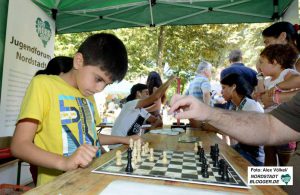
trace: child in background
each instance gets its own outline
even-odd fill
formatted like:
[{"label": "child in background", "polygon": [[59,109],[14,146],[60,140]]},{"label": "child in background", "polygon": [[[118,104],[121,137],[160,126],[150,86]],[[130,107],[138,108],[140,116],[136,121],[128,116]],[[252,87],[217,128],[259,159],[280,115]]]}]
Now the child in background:
[{"label": "child in background", "polygon": [[[151,128],[162,127],[163,124],[160,118],[150,114],[147,110],[147,107],[162,97],[172,81],[174,81],[175,77],[171,77],[169,80],[162,85],[149,96],[148,90],[146,85],[140,83],[135,85],[131,88],[131,92],[127,98],[127,103],[123,105],[120,115],[117,118],[112,129],[112,135],[123,136],[135,135],[140,133],[140,130],[145,121],[149,122],[151,124]],[[113,146],[109,148],[113,148],[117,146]]]},{"label": "child in background", "polygon": [[[291,76],[296,75],[300,76],[297,71],[293,68],[298,56],[297,50],[292,46],[288,44],[282,45],[284,44],[274,44],[268,46],[261,52],[259,62],[259,67],[264,77],[268,77],[264,81],[264,85],[266,90],[276,87],[277,83],[288,80]],[[266,146],[265,149],[265,156],[266,154],[265,165],[268,166],[275,166],[278,164],[282,166],[286,165],[294,151],[296,146],[296,142],[289,142],[291,143],[276,147],[272,147]],[[275,90],[273,101],[278,105],[275,105],[265,108],[265,113],[269,112],[278,106],[280,103],[277,96],[278,92]],[[276,154],[278,157],[279,162],[277,164],[277,159]]]},{"label": "child in background", "polygon": [[[123,143],[121,144],[129,144],[129,137],[123,137],[103,135],[97,135],[96,126],[100,121],[96,107],[93,95],[98,92],[102,91],[107,85],[115,81],[121,81],[127,72],[128,66],[127,52],[123,42],[113,35],[102,33],[90,36],[82,43],[73,59],[73,66],[68,72],[57,75],[47,75],[43,74],[34,77],[27,89],[21,108],[11,146],[13,155],[30,163],[38,166],[38,178],[37,185],[45,184],[66,171],[88,166],[95,156],[100,156],[100,145]],[[136,140],[139,136],[133,136]]]},{"label": "child in background", "polygon": [[[146,84],[148,88],[149,93],[150,95],[154,93],[162,84],[162,81],[160,76],[158,72],[153,71],[149,73]],[[148,111],[153,115],[156,117],[158,117],[161,119],[162,119],[161,112],[161,107],[163,103],[164,103],[166,99],[166,95],[164,94],[161,98],[154,102],[154,104],[148,107],[147,110]]]}]

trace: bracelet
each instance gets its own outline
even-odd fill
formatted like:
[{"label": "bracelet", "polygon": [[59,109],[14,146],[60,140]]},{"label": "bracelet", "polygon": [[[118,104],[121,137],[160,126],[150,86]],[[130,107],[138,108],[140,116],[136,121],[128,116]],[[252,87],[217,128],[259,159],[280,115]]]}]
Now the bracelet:
[{"label": "bracelet", "polygon": [[277,85],[279,84],[275,84],[274,88],[275,92],[278,91],[278,92],[282,92],[283,90]]}]

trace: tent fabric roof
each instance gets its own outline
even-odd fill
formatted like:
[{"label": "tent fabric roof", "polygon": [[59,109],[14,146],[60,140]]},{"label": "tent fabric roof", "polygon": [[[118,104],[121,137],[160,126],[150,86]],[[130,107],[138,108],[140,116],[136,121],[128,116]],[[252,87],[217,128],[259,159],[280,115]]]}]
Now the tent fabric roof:
[{"label": "tent fabric roof", "polygon": [[144,26],[179,25],[209,24],[232,23],[248,23],[271,22],[283,15],[286,10],[293,0],[31,0],[40,7],[47,13],[56,19],[56,29],[58,34],[100,30]]}]

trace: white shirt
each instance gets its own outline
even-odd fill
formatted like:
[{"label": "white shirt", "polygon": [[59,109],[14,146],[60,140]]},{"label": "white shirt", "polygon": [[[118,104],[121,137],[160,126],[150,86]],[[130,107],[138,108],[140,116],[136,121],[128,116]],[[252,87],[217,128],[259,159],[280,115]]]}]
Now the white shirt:
[{"label": "white shirt", "polygon": [[[112,130],[111,135],[117,136],[121,136],[134,135],[139,133],[140,129],[140,128],[143,124],[151,115],[151,114],[147,112],[144,108],[136,108],[136,106],[139,100],[137,99],[138,100],[134,100],[130,101],[123,105],[123,107],[119,115],[115,121]],[[112,145],[114,146],[110,146],[110,148],[113,148],[120,145]]]}]

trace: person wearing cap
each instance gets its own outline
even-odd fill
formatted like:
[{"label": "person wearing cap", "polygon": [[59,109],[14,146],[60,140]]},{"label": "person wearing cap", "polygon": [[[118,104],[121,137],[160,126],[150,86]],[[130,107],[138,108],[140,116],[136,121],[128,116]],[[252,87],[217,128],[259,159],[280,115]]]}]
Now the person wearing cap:
[{"label": "person wearing cap", "polygon": [[210,99],[211,85],[209,79],[211,78],[211,74],[212,64],[206,61],[203,61],[199,63],[199,64],[196,71],[196,75],[195,77],[191,82],[186,92],[185,91],[185,95],[191,95],[195,97],[201,101],[208,105],[210,104]]},{"label": "person wearing cap", "polygon": [[[130,94],[126,99],[127,102],[123,105],[122,109],[119,115],[115,121],[112,130],[111,135],[125,136],[132,135],[140,134],[140,130],[145,121],[151,124],[151,128],[162,127],[163,123],[160,118],[150,114],[146,109],[149,105],[153,105],[152,104],[163,96],[168,87],[175,78],[176,77],[172,77],[162,85],[149,96],[149,93],[147,85],[139,83],[134,85],[131,89]],[[111,145],[110,148],[112,149],[120,145]]]},{"label": "person wearing cap", "polygon": [[230,64],[230,66],[221,71],[220,80],[221,80],[230,74],[235,73],[240,75],[244,77],[245,79],[251,86],[253,89],[257,84],[257,76],[256,78],[257,73],[256,71],[250,68],[245,66],[242,62],[242,54],[241,50],[237,49],[231,51],[228,57]]}]

